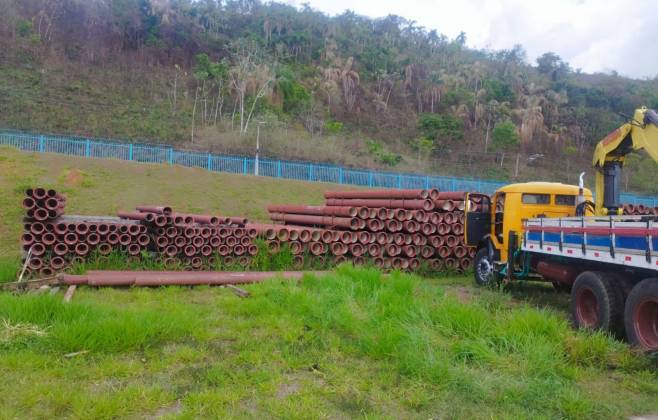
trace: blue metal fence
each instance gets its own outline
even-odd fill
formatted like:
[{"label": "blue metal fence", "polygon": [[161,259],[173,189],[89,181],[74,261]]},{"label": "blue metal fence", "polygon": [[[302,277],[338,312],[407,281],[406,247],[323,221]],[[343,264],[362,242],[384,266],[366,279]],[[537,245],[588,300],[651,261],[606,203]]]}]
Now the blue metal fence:
[{"label": "blue metal fence", "polygon": [[[175,164],[190,167],[198,167],[213,171],[240,174],[255,174],[256,159],[252,157],[233,156],[178,150],[167,146],[125,143],[101,139],[25,133],[6,130],[0,130],[0,144],[12,146],[24,151],[56,153],[80,157],[114,159],[148,163]],[[361,169],[351,169],[333,165],[268,159],[258,159],[258,174],[262,176],[296,180],[334,183],[372,187],[399,188],[437,188],[443,191],[477,191],[490,194],[507,183],[498,181],[376,171]],[[626,203],[658,206],[658,198],[628,194],[622,194],[622,202]]]}]

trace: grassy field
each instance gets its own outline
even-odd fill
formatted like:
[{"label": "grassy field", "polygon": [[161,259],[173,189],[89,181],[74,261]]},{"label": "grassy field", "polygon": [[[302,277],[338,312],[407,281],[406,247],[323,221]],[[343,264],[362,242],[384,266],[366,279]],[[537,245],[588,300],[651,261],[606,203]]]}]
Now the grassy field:
[{"label": "grassy field", "polygon": [[[658,378],[656,361],[604,335],[572,331],[566,317],[567,298],[540,284],[518,284],[504,292],[473,288],[469,276],[444,276],[430,279],[395,273],[386,277],[373,269],[342,266],[336,272],[320,277],[307,276],[301,283],[278,281],[244,287],[253,295],[243,300],[224,288],[173,288],[118,290],[80,289],[69,304],[62,303],[62,294],[26,295],[0,294],[0,418],[107,418],[128,417],[179,418],[258,417],[313,418],[325,417],[416,418],[530,418],[615,418],[658,412]],[[106,214],[141,203],[167,203],[184,211],[209,211],[264,219],[266,202],[319,202],[328,185],[299,183],[217,174],[184,168],[26,154],[0,148],[0,248],[7,267],[16,259],[20,226],[19,198],[27,185],[42,184],[66,191],[70,213]]]}]

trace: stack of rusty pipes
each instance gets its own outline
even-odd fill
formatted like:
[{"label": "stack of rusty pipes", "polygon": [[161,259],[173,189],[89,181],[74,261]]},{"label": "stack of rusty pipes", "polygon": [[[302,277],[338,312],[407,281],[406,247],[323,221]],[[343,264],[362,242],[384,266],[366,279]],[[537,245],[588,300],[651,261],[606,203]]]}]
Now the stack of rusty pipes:
[{"label": "stack of rusty pipes", "polygon": [[622,206],[624,215],[658,215],[658,206],[654,207],[646,206],[642,204],[632,205],[634,204],[625,204]]},{"label": "stack of rusty pipes", "polygon": [[130,221],[123,221],[117,218],[110,218],[75,216],[64,216],[66,198],[54,190],[47,190],[43,188],[35,188],[26,190],[26,197],[23,201],[23,206],[26,211],[21,242],[25,257],[30,256],[26,270],[26,276],[38,275],[47,277],[65,269],[76,261],[81,262],[95,251],[102,256],[111,253],[113,249],[121,249],[133,256],[137,256],[148,247],[150,240],[146,226]]},{"label": "stack of rusty pipes", "polygon": [[127,253],[129,258],[138,260],[146,250],[153,253],[169,267],[180,266],[186,270],[198,270],[202,268],[215,266],[215,255],[221,255],[225,264],[237,263],[248,267],[251,257],[259,251],[254,243],[257,230],[245,228],[248,219],[240,217],[229,217],[174,213],[169,206],[138,206],[134,212],[119,212],[118,217],[80,216],[64,215],[66,198],[55,191],[42,188],[27,189],[23,205],[26,211],[23,233],[21,239],[24,257],[30,256],[25,275],[27,277],[38,276],[47,277],[63,271],[76,262],[83,262],[93,255],[103,257],[115,251]]},{"label": "stack of rusty pipes", "polygon": [[[284,242],[288,244],[297,261],[302,260],[304,252],[320,259],[332,258],[337,264],[348,259],[357,264],[362,264],[369,258],[380,268],[416,269],[425,261],[435,270],[446,268],[461,271],[470,267],[475,250],[464,245],[464,211],[466,194],[462,192],[441,193],[437,190],[383,190],[325,192],[326,206],[285,205],[268,205],[271,219],[279,224],[262,225],[256,224],[249,225],[266,239],[271,249],[279,249]],[[471,207],[476,208],[481,204],[479,198]]]},{"label": "stack of rusty pipes", "polygon": [[257,254],[258,249],[254,242],[258,232],[254,229],[244,227],[248,222],[246,218],[176,213],[169,207],[153,206],[138,206],[134,212],[119,212],[119,217],[144,223],[148,226],[153,244],[152,250],[161,256],[165,266],[170,267],[181,265],[188,270],[197,270],[216,265],[216,255],[221,256],[224,264],[230,265],[236,263],[245,266],[249,265],[252,257]]}]

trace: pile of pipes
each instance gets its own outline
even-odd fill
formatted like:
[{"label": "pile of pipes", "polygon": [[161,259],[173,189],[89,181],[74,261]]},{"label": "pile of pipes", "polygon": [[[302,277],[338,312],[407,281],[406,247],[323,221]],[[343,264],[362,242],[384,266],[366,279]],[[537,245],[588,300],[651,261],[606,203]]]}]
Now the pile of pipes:
[{"label": "pile of pipes", "polygon": [[449,269],[463,271],[471,266],[475,250],[464,243],[464,209],[477,210],[488,202],[483,195],[433,190],[395,190],[337,191],[325,193],[326,203],[322,206],[288,205],[272,205],[267,208],[274,224],[249,223],[245,218],[176,213],[168,206],[138,206],[134,211],[118,213],[118,217],[72,216],[64,214],[66,198],[55,191],[37,188],[28,190],[22,204],[26,211],[22,241],[28,276],[35,274],[47,277],[65,269],[76,261],[81,262],[92,255],[104,256],[116,251],[124,252],[130,259],[138,259],[147,252],[153,254],[168,268],[181,268],[185,270],[201,270],[215,267],[219,257],[224,265],[238,264],[247,268],[258,251],[255,238],[264,238],[270,250],[276,252],[286,245],[292,251],[294,266],[337,264],[347,260],[359,265],[370,261],[382,269],[418,269],[424,262],[433,270]]},{"label": "pile of pipes", "polygon": [[54,190],[35,188],[28,189],[22,204],[26,212],[24,219],[24,230],[21,241],[24,253],[25,270],[23,276],[27,278],[34,276],[48,277],[67,268],[77,262],[83,262],[92,255],[106,256],[115,251],[123,252],[133,259],[138,259],[146,252],[152,252],[168,267],[179,267],[196,270],[215,266],[215,255],[222,256],[225,264],[237,263],[248,267],[251,257],[259,251],[253,241],[258,232],[244,227],[247,222],[245,218],[173,213],[170,207],[138,206],[135,212],[119,212],[118,217],[78,216],[64,214],[66,198]]},{"label": "pile of pipes", "polygon": [[634,204],[624,204],[622,208],[623,208],[623,215],[658,215],[658,207],[654,207],[646,206],[642,204],[632,205]]},{"label": "pile of pipes", "polygon": [[245,228],[248,219],[237,217],[226,217],[205,215],[174,213],[170,207],[138,206],[134,212],[119,212],[118,216],[123,219],[134,221],[146,225],[153,243],[152,251],[156,252],[163,260],[164,266],[169,267],[181,266],[196,270],[217,265],[216,256],[221,256],[224,264],[229,265],[236,263],[242,266],[249,266],[252,257],[258,253],[258,249],[254,242],[258,232],[254,229]]},{"label": "pile of pipes", "polygon": [[325,193],[326,202],[324,206],[284,205],[268,205],[271,220],[280,224],[251,226],[266,238],[271,249],[279,249],[285,242],[299,261],[305,252],[317,259],[332,259],[336,264],[349,259],[356,264],[363,264],[369,258],[377,267],[416,270],[424,261],[434,270],[448,269],[462,271],[470,267],[476,250],[464,245],[464,210],[467,203],[473,210],[484,204],[481,195],[469,195],[471,203],[466,202],[467,193],[453,192],[442,193],[437,190],[408,190],[384,189],[360,191],[337,191]]},{"label": "pile of pipes", "polygon": [[75,262],[81,262],[94,251],[104,256],[119,248],[136,257],[148,248],[150,241],[146,226],[130,221],[123,221],[116,218],[89,217],[83,216],[64,216],[66,198],[52,189],[36,188],[26,190],[26,196],[22,203],[26,213],[24,219],[24,230],[21,241],[24,252],[24,259],[27,263],[24,275],[28,277],[38,274],[43,277],[48,277],[66,268]]}]

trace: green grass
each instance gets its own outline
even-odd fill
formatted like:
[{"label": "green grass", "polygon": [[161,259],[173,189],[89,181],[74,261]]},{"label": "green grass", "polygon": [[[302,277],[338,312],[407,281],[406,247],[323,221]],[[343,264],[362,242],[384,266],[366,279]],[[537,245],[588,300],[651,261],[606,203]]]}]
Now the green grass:
[{"label": "green grass", "polygon": [[[442,414],[454,418],[513,417],[614,418],[657,411],[658,378],[652,362],[605,335],[574,332],[560,312],[517,303],[507,294],[478,289],[465,301],[450,284],[463,279],[429,280],[397,273],[385,278],[376,270],[343,266],[334,274],[319,278],[308,276],[300,283],[277,281],[245,286],[253,296],[244,300],[221,288],[170,288],[127,290],[79,290],[71,304],[63,304],[60,296],[24,296],[0,295],[0,318],[46,334],[25,333],[2,343],[0,403],[7,417],[139,417],[163,413],[186,417],[354,417],[428,418]],[[75,357],[64,357],[66,353],[88,351]]]}]

